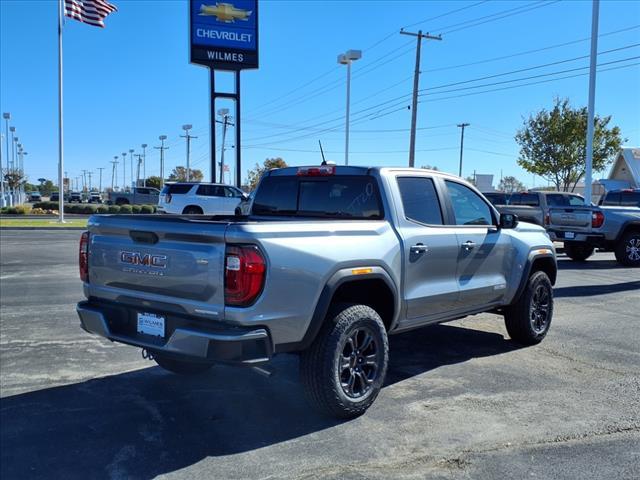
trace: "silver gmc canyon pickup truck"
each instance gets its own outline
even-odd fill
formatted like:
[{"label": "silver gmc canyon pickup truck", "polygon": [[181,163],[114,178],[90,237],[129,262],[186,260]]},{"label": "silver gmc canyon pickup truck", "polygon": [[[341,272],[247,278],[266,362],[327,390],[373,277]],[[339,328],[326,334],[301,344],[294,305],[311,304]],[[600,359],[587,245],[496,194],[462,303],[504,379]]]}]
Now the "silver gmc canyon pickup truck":
[{"label": "silver gmc canyon pickup truck", "polygon": [[342,418],[359,416],[373,403],[383,385],[389,356],[387,335],[484,312],[503,315],[510,338],[528,346],[540,342],[548,332],[553,315],[553,290],[557,269],[554,246],[542,227],[518,222],[516,215],[499,213],[474,187],[454,176],[422,169],[353,167],[326,165],[271,170],[264,175],[255,194],[249,216],[226,217],[155,215],[93,215],[80,241],[79,264],[86,300],[76,306],[83,328],[88,332],[143,349],[143,354],[168,370],[179,373],[199,373],[219,362],[259,367],[281,352],[299,353],[301,379],[310,402],[326,414]]}]

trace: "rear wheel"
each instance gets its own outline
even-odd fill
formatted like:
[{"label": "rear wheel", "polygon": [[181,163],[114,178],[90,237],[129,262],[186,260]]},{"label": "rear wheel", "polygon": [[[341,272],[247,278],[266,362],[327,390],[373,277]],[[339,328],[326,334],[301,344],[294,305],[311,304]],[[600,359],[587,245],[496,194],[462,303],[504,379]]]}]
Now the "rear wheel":
[{"label": "rear wheel", "polygon": [[615,248],[615,255],[618,262],[625,266],[640,267],[640,232],[636,231],[625,234]]},{"label": "rear wheel", "polygon": [[582,243],[576,242],[572,243],[568,242],[564,242],[564,250],[566,255],[575,261],[584,261],[592,255],[595,248],[586,243]]},{"label": "rear wheel", "polygon": [[553,314],[553,291],[551,283],[546,273],[541,271],[536,271],[529,277],[525,289],[515,303],[505,309],[504,315],[506,328],[510,336],[514,341],[526,345],[533,345],[541,342],[549,330]]},{"label": "rear wheel", "polygon": [[203,212],[201,208],[196,206],[188,206],[184,208],[183,213],[183,214],[188,215],[199,214],[203,214]]},{"label": "rear wheel", "polygon": [[158,365],[164,369],[173,373],[184,375],[194,375],[203,373],[209,370],[213,365],[213,363],[197,362],[176,359],[176,358],[159,353],[153,352],[153,358]]},{"label": "rear wheel", "polygon": [[381,390],[386,373],[388,361],[388,341],[384,324],[376,311],[365,305],[346,305],[336,308],[327,320],[311,347],[302,353],[300,366],[301,380],[308,399],[321,413],[338,418],[354,418],[364,413],[375,400]]}]

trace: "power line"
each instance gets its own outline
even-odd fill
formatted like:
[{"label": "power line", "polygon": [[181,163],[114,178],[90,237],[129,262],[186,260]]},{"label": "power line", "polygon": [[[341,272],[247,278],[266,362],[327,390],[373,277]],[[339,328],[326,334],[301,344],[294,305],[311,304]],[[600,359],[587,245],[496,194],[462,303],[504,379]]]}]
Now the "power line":
[{"label": "power line", "polygon": [[403,27],[404,29],[408,28],[425,23],[430,21],[439,19],[452,14],[460,12],[488,2],[490,0],[483,0],[476,3],[463,7],[446,12],[442,14],[438,15],[425,19],[419,21],[405,26]]}]

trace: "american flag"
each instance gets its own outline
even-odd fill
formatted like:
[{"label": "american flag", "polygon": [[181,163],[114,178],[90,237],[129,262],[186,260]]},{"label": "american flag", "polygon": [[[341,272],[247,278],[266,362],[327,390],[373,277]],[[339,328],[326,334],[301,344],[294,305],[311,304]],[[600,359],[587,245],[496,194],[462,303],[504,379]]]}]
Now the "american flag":
[{"label": "american flag", "polygon": [[117,10],[116,6],[104,0],[64,0],[64,6],[65,16],[69,17],[78,21],[103,28],[105,27],[103,20],[111,13]]}]

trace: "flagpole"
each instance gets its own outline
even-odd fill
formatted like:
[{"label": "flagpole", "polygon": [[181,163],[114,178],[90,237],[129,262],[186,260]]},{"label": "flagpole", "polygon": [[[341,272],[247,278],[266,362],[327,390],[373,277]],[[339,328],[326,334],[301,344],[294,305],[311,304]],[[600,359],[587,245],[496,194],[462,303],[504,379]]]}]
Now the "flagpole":
[{"label": "flagpole", "polygon": [[58,172],[59,206],[59,223],[65,223],[64,218],[64,185],[63,174],[64,170],[63,159],[63,48],[62,41],[63,19],[63,0],[58,0],[58,110],[59,130],[58,134],[59,150]]}]

